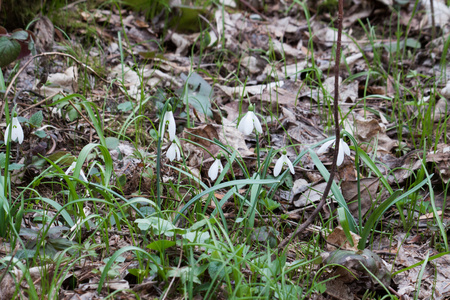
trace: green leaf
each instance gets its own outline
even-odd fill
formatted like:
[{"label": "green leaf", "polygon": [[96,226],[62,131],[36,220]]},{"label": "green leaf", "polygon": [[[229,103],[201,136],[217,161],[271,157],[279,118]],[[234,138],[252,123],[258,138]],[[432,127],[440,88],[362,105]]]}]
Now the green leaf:
[{"label": "green leaf", "polygon": [[175,233],[174,231],[179,229],[170,222],[161,218],[155,217],[148,217],[150,218],[142,219],[136,219],[135,221],[138,225],[138,227],[142,230],[148,230],[151,226],[155,231],[155,235],[163,234],[169,237],[172,237]]},{"label": "green leaf", "polygon": [[[63,158],[59,163],[63,165],[67,165],[67,166],[73,163],[76,159],[76,157],[72,155],[71,156],[69,151],[60,150],[62,151],[57,151],[48,156],[47,158],[52,161],[55,162],[62,158]],[[67,156],[64,158],[62,157]]]},{"label": "green leaf", "polygon": [[211,104],[210,100],[213,96],[213,92],[212,88],[201,76],[196,73],[191,73],[188,77],[182,73],[180,76],[185,82],[185,87],[181,90],[181,94],[183,101],[186,105],[190,105],[200,112],[208,116],[212,117]]},{"label": "green leaf", "polygon": [[413,38],[408,38],[405,43],[407,47],[418,49],[422,48],[421,47],[421,46],[420,42]]},{"label": "green leaf", "polygon": [[125,185],[127,181],[127,178],[125,174],[120,175],[117,179],[117,183],[120,188],[123,188]]},{"label": "green leaf", "polygon": [[193,243],[205,243],[210,238],[210,234],[207,232],[203,232],[195,231],[193,232],[188,232],[184,234],[183,233],[183,237]]},{"label": "green leaf", "polygon": [[123,103],[122,103],[117,106],[117,109],[123,112],[126,112],[132,110],[133,108],[132,102],[128,101]]},{"label": "green leaf", "polygon": [[208,266],[208,272],[212,280],[221,280],[226,276],[226,270],[228,274],[229,273],[232,271],[229,269],[225,269],[226,266],[225,263],[218,261],[211,261]]},{"label": "green leaf", "polygon": [[35,127],[40,127],[42,123],[43,119],[43,115],[42,111],[37,111],[39,112],[34,113],[30,118],[28,122]]},{"label": "green leaf", "polygon": [[1,38],[0,36],[0,67],[4,67],[11,63],[12,62],[17,59],[20,53],[21,49],[20,43],[15,40],[11,39],[7,38],[9,37],[2,36]]},{"label": "green leaf", "polygon": [[2,152],[0,154],[0,171],[6,164],[6,153]]},{"label": "green leaf", "polygon": [[120,142],[118,138],[114,137],[109,137],[105,138],[106,145],[109,150],[113,150],[117,148],[119,146]]},{"label": "green leaf", "polygon": [[[77,110],[72,107],[69,107],[67,110],[67,115],[69,119],[70,122],[72,122],[78,118],[79,116],[79,112],[78,114]],[[80,106],[75,104],[75,107],[76,105],[79,110],[80,108]]]},{"label": "green leaf", "polygon": [[29,37],[29,36],[28,32],[24,31],[25,30],[21,30],[19,31],[13,32],[10,37],[16,40],[26,41]]},{"label": "green leaf", "polygon": [[146,247],[148,248],[159,252],[163,252],[166,249],[172,247],[176,245],[176,243],[175,241],[163,240],[160,240],[153,242]]},{"label": "green leaf", "polygon": [[45,138],[47,136],[46,132],[39,130],[37,131],[35,131],[34,134],[40,138]]},{"label": "green leaf", "polygon": [[9,169],[10,171],[15,170],[20,170],[24,165],[25,164],[13,163],[9,165]]},{"label": "green leaf", "polygon": [[48,242],[51,243],[51,244],[55,249],[60,251],[68,248],[73,246],[77,244],[78,243],[69,240],[65,238],[56,238],[58,239],[53,239]]}]

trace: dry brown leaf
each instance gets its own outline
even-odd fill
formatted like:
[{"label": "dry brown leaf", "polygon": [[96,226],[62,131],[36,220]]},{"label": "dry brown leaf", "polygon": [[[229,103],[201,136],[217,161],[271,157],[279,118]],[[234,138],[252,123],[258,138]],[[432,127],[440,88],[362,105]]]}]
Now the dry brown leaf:
[{"label": "dry brown leaf", "polygon": [[[360,181],[360,186],[361,212],[363,217],[371,207],[373,202],[377,199],[377,193],[379,185],[379,178],[361,178]],[[341,184],[341,188],[343,196],[347,203],[350,211],[352,215],[356,218],[358,218],[359,210],[358,196],[357,181],[343,181]]]}]

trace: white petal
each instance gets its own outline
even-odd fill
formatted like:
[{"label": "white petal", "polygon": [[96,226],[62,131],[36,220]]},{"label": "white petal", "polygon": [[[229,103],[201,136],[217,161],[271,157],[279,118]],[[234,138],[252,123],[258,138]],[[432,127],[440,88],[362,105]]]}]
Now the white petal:
[{"label": "white petal", "polygon": [[335,140],[335,139],[328,141],[323,144],[319,149],[317,152],[317,154],[320,154],[326,152],[329,147],[333,144],[334,144]]},{"label": "white petal", "polygon": [[262,129],[261,124],[258,118],[253,112],[248,112],[251,113],[252,118],[256,131],[260,133],[261,134],[263,133]]},{"label": "white petal", "polygon": [[6,130],[4,137],[4,141],[6,145],[8,143],[9,129],[10,125],[8,125],[6,129]]},{"label": "white petal", "polygon": [[350,149],[347,143],[341,139],[340,140],[340,147],[346,155],[350,156]]},{"label": "white petal", "polygon": [[167,151],[166,156],[170,161],[173,161],[175,159],[177,152],[176,154],[177,147],[175,143],[172,143],[170,147],[169,147]]},{"label": "white petal", "polygon": [[83,171],[84,170],[80,170],[80,172],[79,179],[80,179],[85,182],[87,182],[88,181]]},{"label": "white petal", "polygon": [[176,133],[176,125],[172,111],[169,111],[165,113],[165,124],[168,120],[168,125],[169,137],[170,141],[173,141],[175,139]]},{"label": "white petal", "polygon": [[286,155],[284,155],[285,157],[285,162],[288,166],[290,170],[291,173],[294,174],[295,174],[295,172],[292,162],[288,159]]},{"label": "white petal", "polygon": [[253,131],[253,120],[250,114],[249,113],[251,112],[247,112],[247,113],[241,120],[238,127],[238,130],[242,132],[243,134],[248,135]]},{"label": "white petal", "polygon": [[211,180],[214,181],[217,177],[219,172],[219,168],[220,160],[216,159],[208,171],[208,175]]},{"label": "white petal", "polygon": [[276,178],[280,173],[282,169],[284,163],[283,159],[282,159],[284,155],[278,159],[275,165],[274,169],[274,173],[273,173]]},{"label": "white petal", "polygon": [[176,160],[180,160],[181,159],[181,155],[180,150],[178,146],[178,145],[175,147],[176,151],[175,149],[176,153]]},{"label": "white petal", "polygon": [[218,168],[219,174],[222,173],[223,169],[223,166],[220,160],[217,160],[218,164]]},{"label": "white petal", "polygon": [[12,138],[13,140],[17,140],[19,143],[20,144],[23,142],[24,136],[23,130],[21,126],[19,121],[18,121],[17,117],[14,117],[12,121],[13,126],[12,131]]},{"label": "white petal", "polygon": [[337,163],[337,166],[339,166],[343,163],[344,159],[344,153],[341,148],[338,153],[337,161],[336,165]]},{"label": "white petal", "polygon": [[67,175],[72,172],[75,167],[76,163],[75,161],[74,161],[65,172],[66,176]]}]

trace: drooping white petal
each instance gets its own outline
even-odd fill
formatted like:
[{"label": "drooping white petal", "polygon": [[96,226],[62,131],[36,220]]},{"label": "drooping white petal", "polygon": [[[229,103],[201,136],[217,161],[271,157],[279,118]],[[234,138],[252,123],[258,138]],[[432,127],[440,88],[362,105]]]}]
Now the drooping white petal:
[{"label": "drooping white petal", "polygon": [[350,156],[350,149],[347,143],[342,139],[340,139],[340,149],[342,149],[344,153],[345,154],[349,156]]},{"label": "drooping white petal", "polygon": [[341,148],[340,150],[339,148],[337,159],[336,165],[339,166],[341,165],[344,160],[344,153]]},{"label": "drooping white petal", "polygon": [[[66,175],[68,175],[73,172],[74,169],[76,165],[76,162],[74,161],[65,172]],[[83,170],[80,170],[79,179],[81,179],[81,180],[86,182],[88,181]]]},{"label": "drooping white petal", "polygon": [[251,114],[253,123],[257,132],[259,132],[261,134],[263,133],[262,129],[261,124],[258,118],[254,113],[250,111],[250,112],[247,113]]},{"label": "drooping white petal", "polygon": [[173,161],[174,159],[178,160],[182,159],[181,158],[180,150],[178,146],[174,141],[170,146],[167,151],[166,156],[170,161]]},{"label": "drooping white petal", "polygon": [[175,159],[176,155],[176,146],[173,142],[168,149],[166,155],[167,158],[171,161],[173,161]]},{"label": "drooping white petal", "polygon": [[223,171],[223,167],[221,162],[220,159],[216,159],[208,171],[208,175],[211,180],[214,181],[215,181],[219,173]]},{"label": "drooping white petal", "polygon": [[8,125],[4,136],[5,140],[5,145],[8,141],[10,126],[12,123],[11,136],[11,141],[15,141],[21,144],[22,143],[24,139],[24,135],[23,130],[17,117],[13,117],[12,120],[11,124]]},{"label": "drooping white petal", "polygon": [[242,132],[243,134],[248,135],[253,131],[253,120],[250,114],[249,113],[251,112],[247,112],[241,120],[238,126],[238,130]]},{"label": "drooping white petal", "polygon": [[24,139],[24,135],[23,130],[18,119],[19,118],[14,117],[12,122],[13,126],[12,138],[15,140],[16,140],[16,138],[20,145],[22,143]]},{"label": "drooping white petal", "polygon": [[335,139],[333,139],[331,140],[326,142],[321,146],[317,152],[317,154],[320,154],[326,152],[329,147],[333,145],[334,145]]},{"label": "drooping white petal", "polygon": [[274,176],[277,177],[280,173],[282,169],[284,164],[286,164],[289,168],[290,172],[295,175],[295,171],[293,166],[286,154],[283,154],[277,161],[274,168]]},{"label": "drooping white petal", "polygon": [[9,131],[10,125],[8,125],[6,129],[6,131],[4,137],[4,143],[6,144],[8,143]]},{"label": "drooping white petal", "polygon": [[288,166],[290,171],[293,175],[295,174],[295,170],[292,163],[287,157],[286,155],[285,157],[285,161]]},{"label": "drooping white petal", "polygon": [[75,168],[76,162],[73,162],[65,172],[66,175],[69,175],[73,170]]},{"label": "drooping white petal", "polygon": [[83,170],[80,170],[79,179],[80,179],[85,182],[86,182],[88,181],[85,175]]},{"label": "drooping white petal", "polygon": [[[172,141],[175,139],[176,135],[176,125],[172,111],[166,111],[166,112],[163,119],[163,127],[164,129],[167,123],[168,123],[169,138],[171,142]],[[164,133],[164,130],[163,131]]]},{"label": "drooping white petal", "polygon": [[280,173],[282,169],[283,165],[283,162],[280,157],[276,162],[273,173],[276,178]]},{"label": "drooping white petal", "polygon": [[176,160],[180,160],[181,159],[181,155],[180,150],[177,144],[176,151]]}]

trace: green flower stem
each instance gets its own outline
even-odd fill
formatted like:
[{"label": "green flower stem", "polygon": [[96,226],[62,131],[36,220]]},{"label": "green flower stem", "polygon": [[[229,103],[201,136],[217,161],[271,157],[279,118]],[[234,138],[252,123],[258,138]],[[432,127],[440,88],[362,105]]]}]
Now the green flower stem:
[{"label": "green flower stem", "polygon": [[257,169],[259,173],[260,170],[260,164],[261,166],[260,157],[260,153],[259,136],[258,131],[255,130],[256,134],[256,144],[257,160]]},{"label": "green flower stem", "polygon": [[161,136],[158,137],[157,152],[157,156],[156,175],[157,195],[157,206],[159,210],[160,212],[161,210],[161,190],[160,186],[161,166],[161,146],[162,140]]}]

